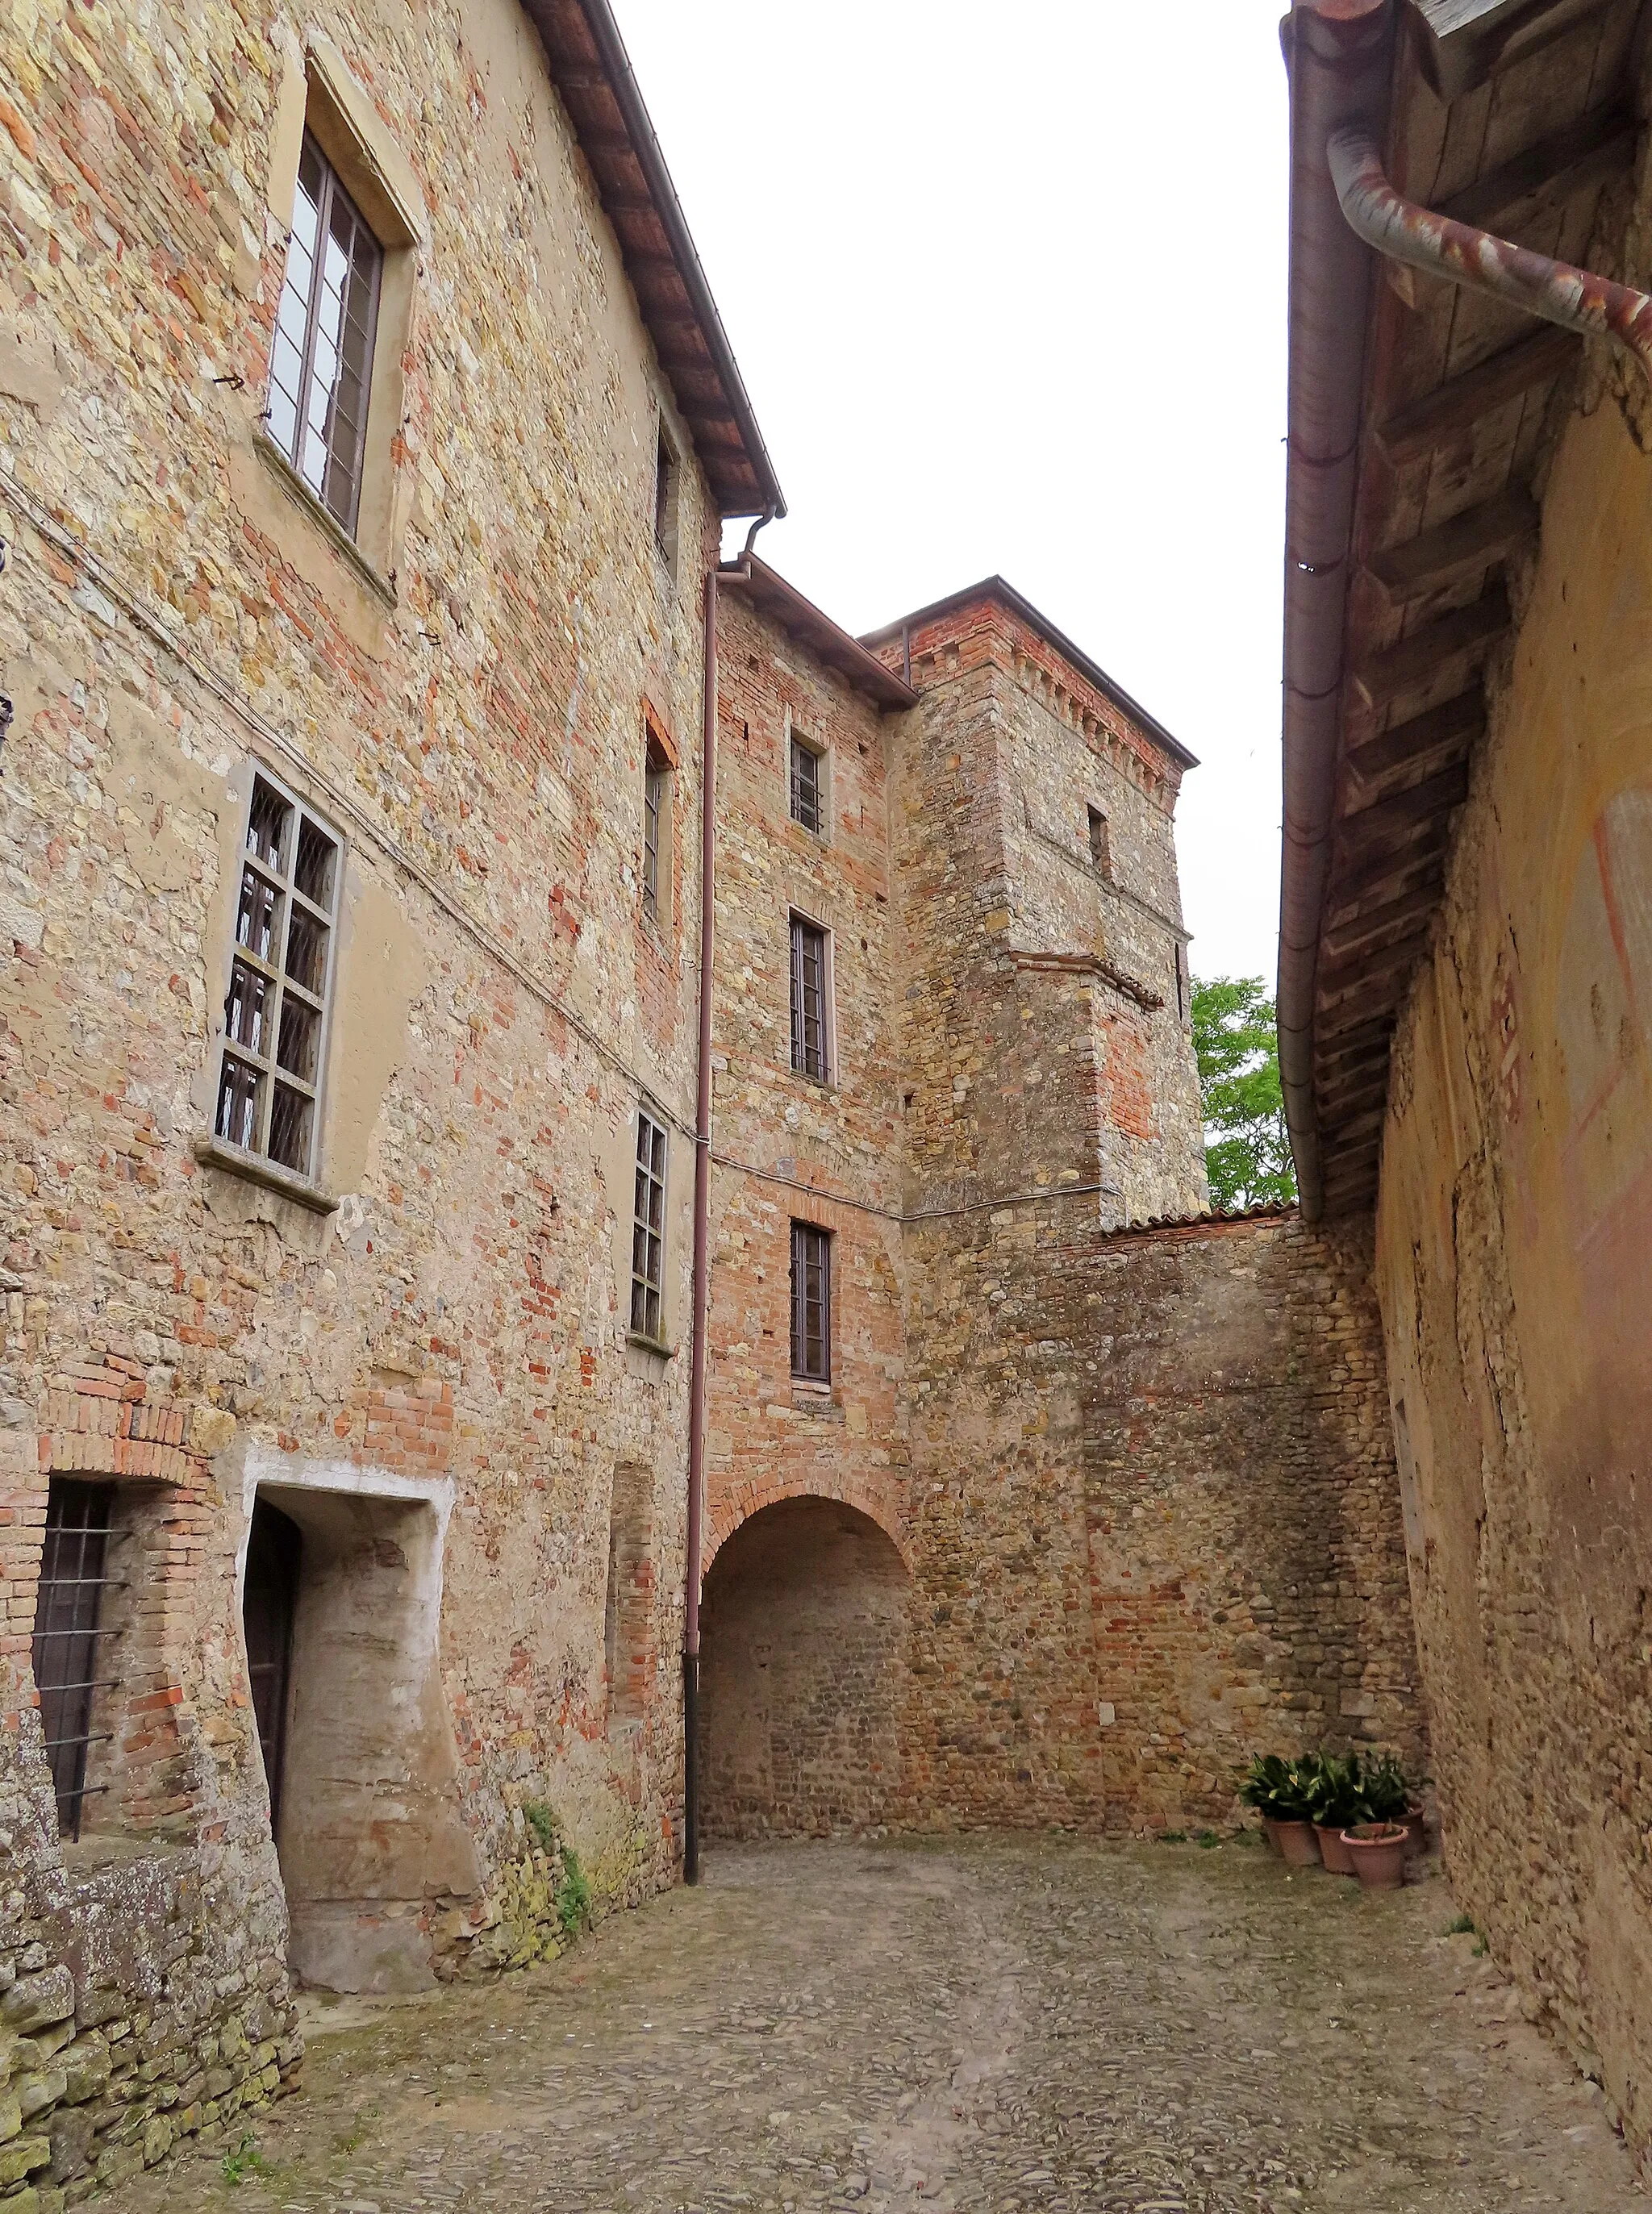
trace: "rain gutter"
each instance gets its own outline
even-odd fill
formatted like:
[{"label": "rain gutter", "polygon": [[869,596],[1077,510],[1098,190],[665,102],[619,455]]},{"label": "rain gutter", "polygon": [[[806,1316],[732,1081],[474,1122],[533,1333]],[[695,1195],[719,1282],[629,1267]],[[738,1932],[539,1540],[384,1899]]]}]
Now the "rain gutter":
[{"label": "rain gutter", "polygon": [[1281,1078],[1303,1215],[1312,1222],[1324,1212],[1324,1179],[1312,1073],[1314,991],[1320,920],[1330,863],[1344,661],[1344,637],[1371,279],[1368,250],[1344,220],[1327,152],[1333,135],[1353,128],[1377,138],[1386,109],[1394,36],[1393,0],[1297,0],[1282,30],[1291,83],[1291,162],[1289,375],[1284,639],[1283,793],[1278,1017]]}]

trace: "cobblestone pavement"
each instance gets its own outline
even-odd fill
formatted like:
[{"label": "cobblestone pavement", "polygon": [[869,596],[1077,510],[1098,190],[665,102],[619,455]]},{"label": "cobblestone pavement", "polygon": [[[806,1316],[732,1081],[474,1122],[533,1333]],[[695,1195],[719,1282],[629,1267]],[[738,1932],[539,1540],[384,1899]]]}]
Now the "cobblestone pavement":
[{"label": "cobblestone pavement", "polygon": [[1134,2214],[1302,2209],[1362,2214],[1645,2214],[1649,2205],[1595,2092],[1522,2018],[1514,1991],[1467,1937],[1444,1935],[1454,1905],[1438,1876],[1385,1898],[1319,1872],[1291,1877],[1258,1846],[1129,1846],[1000,1838],[934,1844],[805,1845],[715,1853],[704,1885],[610,1922],[564,1960],[493,1986],[314,2012],[304,2092],[254,2121],[238,2185],[224,2175],[224,2144],[184,2152],[123,2193],[123,2214],[235,2207],[237,2214],[404,2214],[404,2210],[472,2210],[486,2214],[606,2214],[606,2210],[1134,2210]]}]

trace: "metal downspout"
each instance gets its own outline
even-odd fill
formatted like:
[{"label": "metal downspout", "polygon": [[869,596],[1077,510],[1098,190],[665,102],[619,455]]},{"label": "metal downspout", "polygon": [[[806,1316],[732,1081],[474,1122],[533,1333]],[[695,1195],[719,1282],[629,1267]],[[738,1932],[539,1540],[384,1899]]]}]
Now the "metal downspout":
[{"label": "metal downspout", "polygon": [[1488,293],[1584,336],[1612,335],[1632,350],[1652,376],[1652,297],[1429,211],[1402,196],[1387,180],[1378,148],[1364,131],[1351,126],[1335,132],[1328,144],[1329,163],[1347,223],[1365,242],[1387,257],[1468,288]]},{"label": "metal downspout", "polygon": [[1312,1026],[1318,943],[1330,853],[1344,659],[1344,630],[1371,272],[1369,258],[1343,218],[1326,153],[1332,134],[1350,125],[1374,130],[1386,105],[1393,30],[1392,0],[1298,0],[1282,28],[1291,77],[1292,128],[1290,346],[1284,645],[1283,786],[1278,1024],[1282,1083],[1303,1214],[1312,1222],[1324,1211],[1324,1183],[1312,1086]]},{"label": "metal downspout", "polygon": [[748,584],[756,533],[774,517],[771,510],[753,522],[739,562],[712,566],[705,584],[701,821],[701,902],[698,981],[699,1006],[692,1270],[693,1306],[688,1487],[685,1552],[685,1611],[682,1657],[684,1749],[683,1876],[686,1883],[695,1884],[700,1874],[698,1728],[700,1626],[710,1283],[709,1191],[712,1141],[712,1050],[716,835],[716,748],[718,718],[717,616],[719,584]]}]

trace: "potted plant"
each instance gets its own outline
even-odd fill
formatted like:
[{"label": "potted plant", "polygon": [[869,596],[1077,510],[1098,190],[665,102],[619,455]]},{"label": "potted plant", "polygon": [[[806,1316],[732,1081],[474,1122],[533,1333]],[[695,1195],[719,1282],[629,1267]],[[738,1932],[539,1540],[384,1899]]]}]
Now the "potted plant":
[{"label": "potted plant", "polygon": [[1345,1832],[1343,1841],[1361,1886],[1366,1889],[1382,1890],[1402,1887],[1404,1865],[1410,1845],[1410,1833],[1404,1823],[1374,1821],[1355,1824]]},{"label": "potted plant", "polygon": [[1344,1831],[1369,1819],[1359,1754],[1353,1751],[1343,1756],[1322,1752],[1306,1795],[1324,1865],[1333,1872],[1353,1876],[1356,1870],[1343,1841]]},{"label": "potted plant", "polygon": [[1407,1780],[1402,1762],[1392,1752],[1375,1755],[1364,1771],[1364,1794],[1369,1820],[1403,1824],[1409,1832],[1410,1850],[1420,1853],[1427,1849],[1424,1811],[1421,1801]]},{"label": "potted plant", "polygon": [[1307,1780],[1300,1763],[1288,1762],[1277,1754],[1255,1755],[1239,1793],[1243,1801],[1259,1812],[1269,1843],[1288,1864],[1294,1867],[1313,1865],[1319,1854],[1309,1816],[1306,1790]]}]

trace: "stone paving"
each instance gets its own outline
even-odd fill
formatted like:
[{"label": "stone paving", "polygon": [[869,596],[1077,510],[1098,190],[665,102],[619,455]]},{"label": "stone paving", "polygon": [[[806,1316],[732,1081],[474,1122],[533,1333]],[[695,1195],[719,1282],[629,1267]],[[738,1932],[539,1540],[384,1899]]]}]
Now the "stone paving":
[{"label": "stone paving", "polygon": [[449,1989],[418,2000],[312,2007],[304,2091],[254,2120],[258,2141],[186,2151],[122,2193],[123,2214],[235,2207],[237,2214],[609,2214],[701,2210],[1129,2210],[1142,2214],[1337,2209],[1337,2214],[1645,2214],[1649,2205],[1596,2091],[1522,2018],[1515,1993],[1468,1936],[1447,1936],[1454,1905],[1438,1874],[1386,1898],[1319,1872],[1291,1877],[1257,1844],[1125,1846],[1003,1836],[937,1844],[791,1846],[715,1852],[704,1885],[613,1920],[563,1960],[490,1988]]}]

